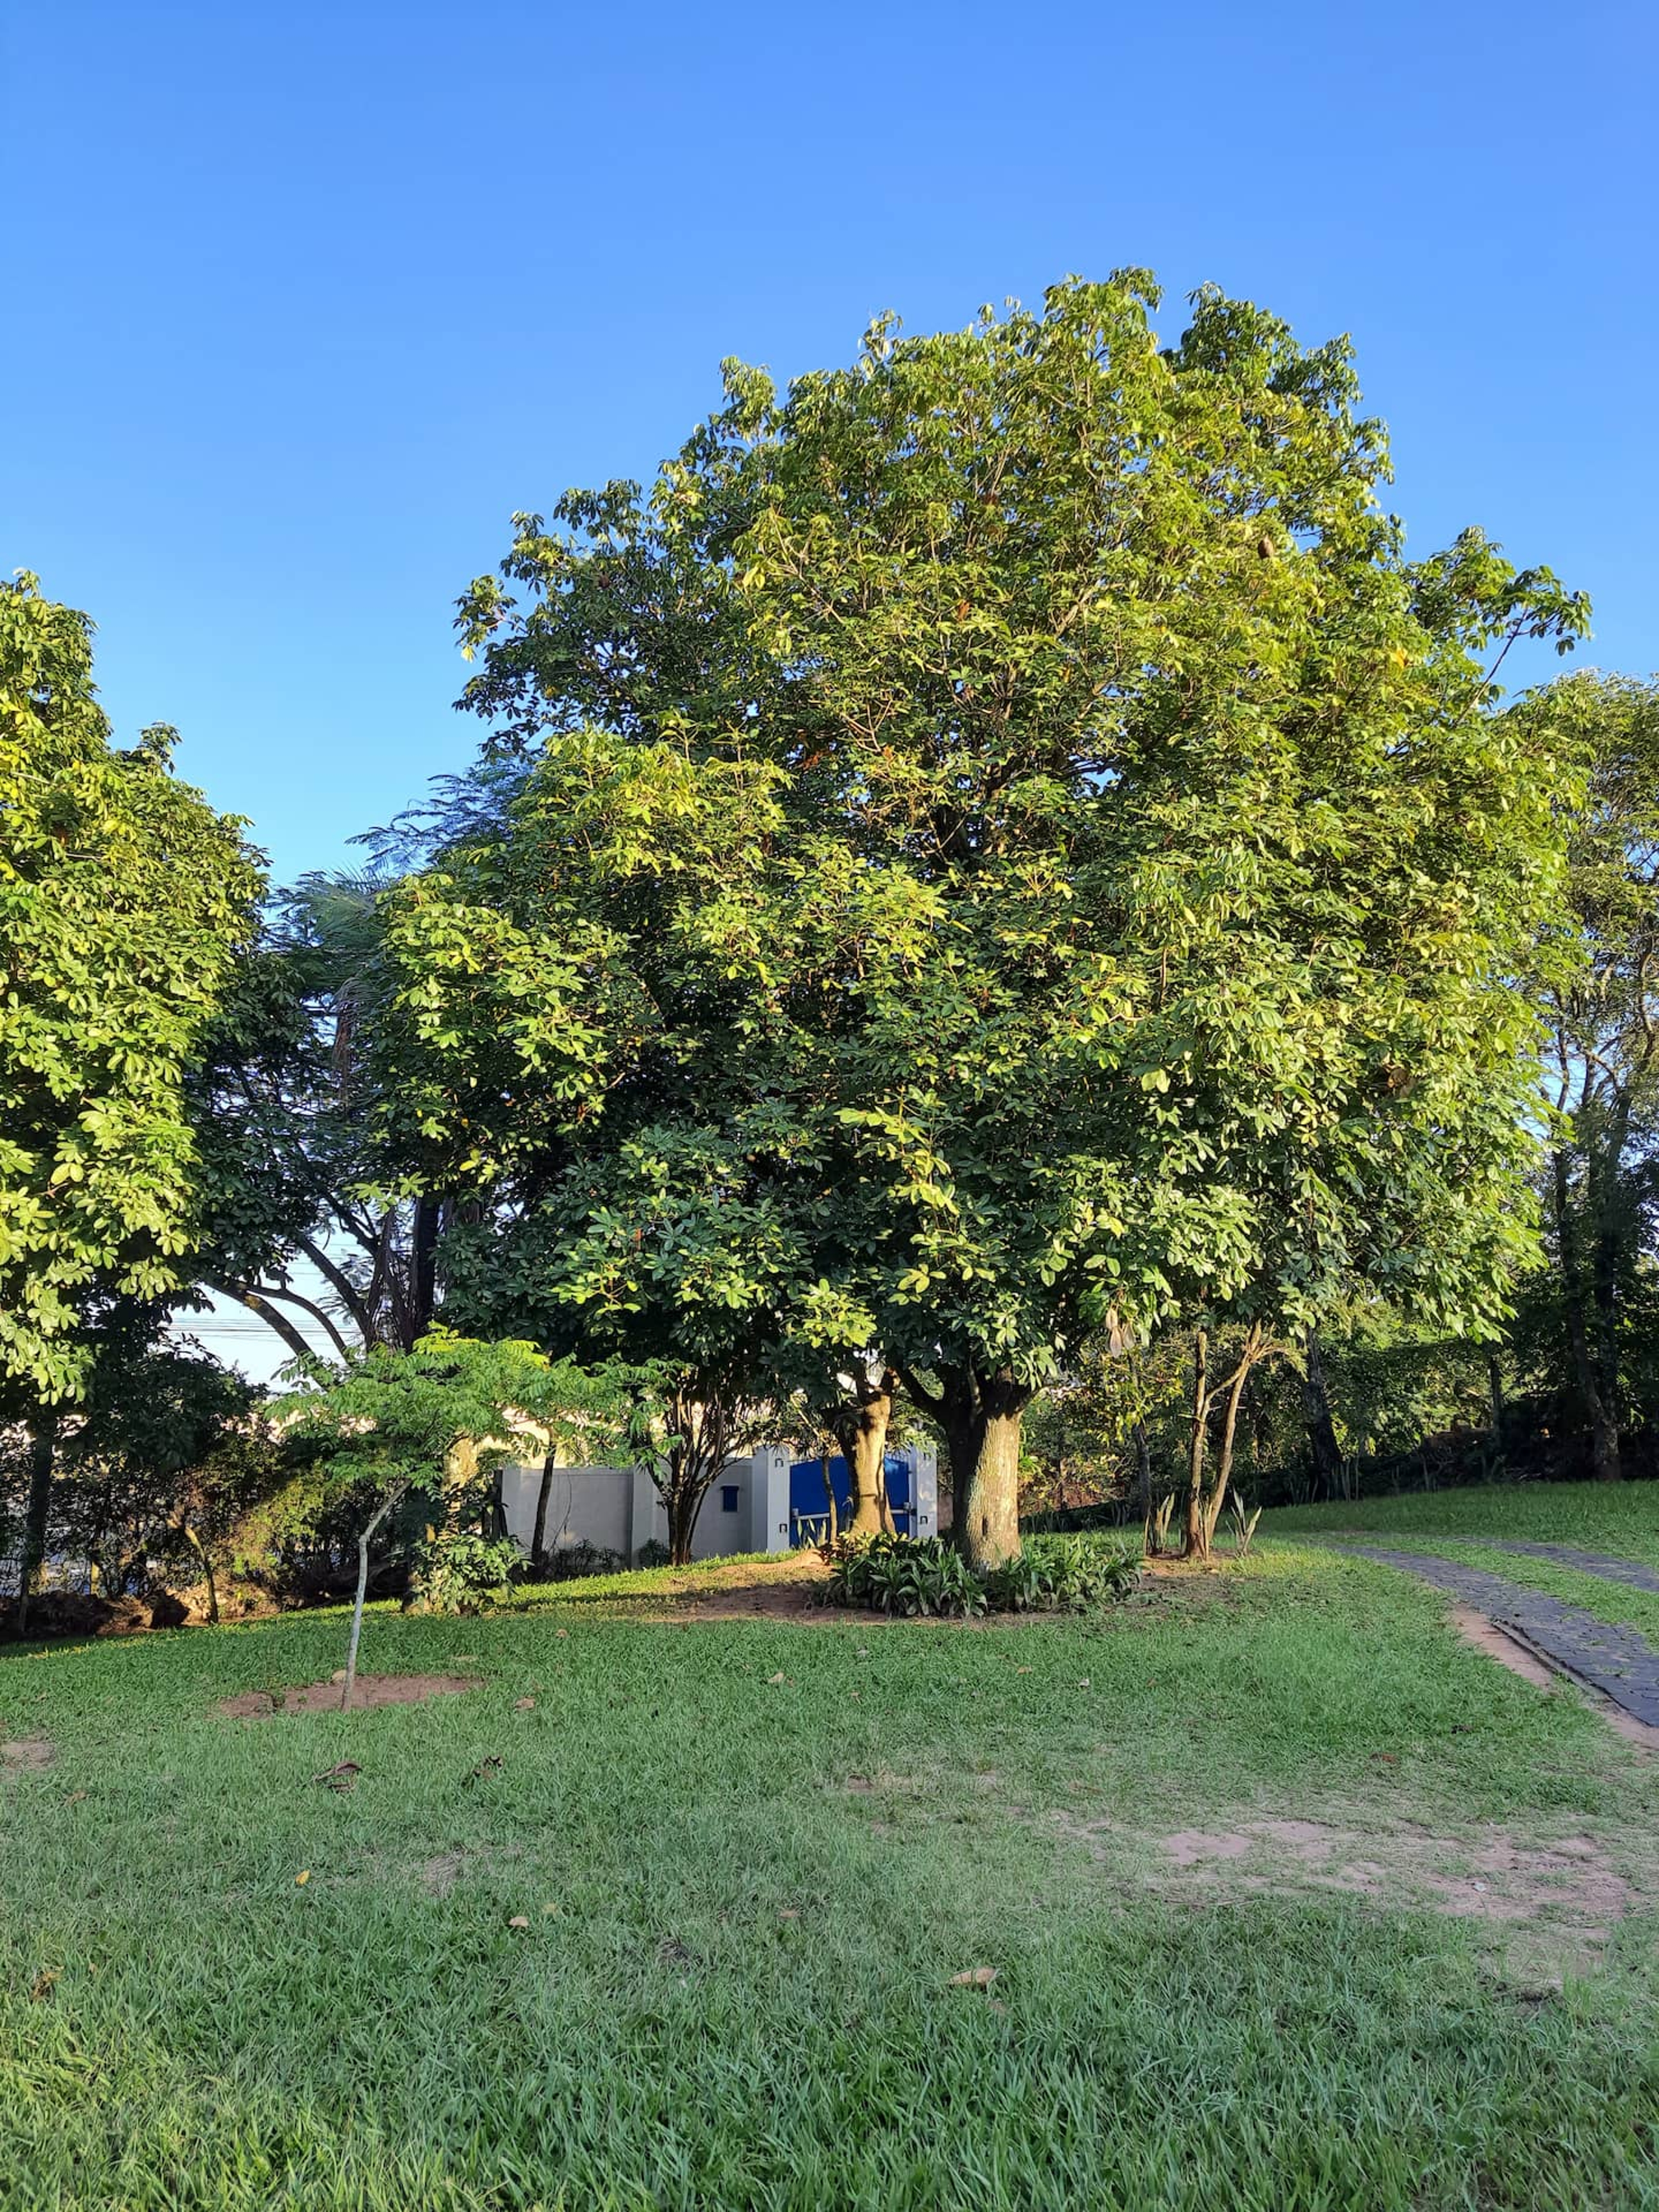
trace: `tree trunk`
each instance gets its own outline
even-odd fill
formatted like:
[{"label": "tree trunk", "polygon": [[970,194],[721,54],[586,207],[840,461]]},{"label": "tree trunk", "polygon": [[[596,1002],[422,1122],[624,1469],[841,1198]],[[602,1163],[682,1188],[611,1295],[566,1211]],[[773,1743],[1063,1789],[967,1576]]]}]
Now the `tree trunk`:
[{"label": "tree trunk", "polygon": [[1315,1477],[1316,1495],[1328,1499],[1337,1498],[1341,1485],[1343,1458],[1334,1425],[1321,1350],[1316,1334],[1310,1328],[1304,1339],[1305,1361],[1301,1380],[1304,1416]]},{"label": "tree trunk", "polygon": [[539,1569],[545,1560],[545,1530],[556,1462],[556,1448],[550,1448],[544,1455],[537,1500],[531,1551],[532,1565]]},{"label": "tree trunk", "polygon": [[884,1371],[859,1386],[856,1402],[839,1405],[833,1417],[834,1430],[848,1468],[851,1497],[850,1533],[856,1535],[893,1530],[892,1516],[887,1504],[884,1475],[885,1447],[890,1422],[896,1376]]},{"label": "tree trunk", "polygon": [[52,1491],[56,1457],[57,1418],[55,1412],[45,1411],[38,1416],[31,1434],[29,1486],[26,1511],[23,1553],[15,1618],[15,1632],[21,1638],[26,1633],[30,1599],[40,1590],[48,1538]]},{"label": "tree trunk", "polygon": [[690,1564],[692,1557],[692,1541],[702,1502],[702,1493],[693,1486],[672,1486],[664,1499],[668,1520],[671,1563],[678,1567]]},{"label": "tree trunk", "polygon": [[1589,1343],[1582,1276],[1571,1207],[1566,1152],[1558,1151],[1553,1158],[1553,1180],[1559,1261],[1570,1350],[1590,1433],[1594,1475],[1597,1480],[1618,1480],[1621,1474],[1619,1435],[1599,1386]]},{"label": "tree trunk", "polygon": [[404,1349],[410,1349],[431,1327],[435,1304],[436,1249],[441,1215],[440,1201],[423,1196],[416,1201],[411,1237],[411,1308],[410,1320],[412,1343]]},{"label": "tree trunk", "polygon": [[219,1625],[220,1614],[216,1579],[211,1559],[207,1548],[187,1521],[182,1524],[182,1532],[185,1540],[199,1559],[206,1586],[209,1624]]},{"label": "tree trunk", "polygon": [[1133,1432],[1143,1522],[1143,1549],[1150,1552],[1152,1546],[1152,1522],[1153,1510],[1152,1462],[1149,1441],[1144,1421],[1136,1421]]},{"label": "tree trunk", "polygon": [[1616,1443],[1620,1421],[1620,1396],[1617,1343],[1617,1309],[1622,1248],[1619,1200],[1619,1164],[1626,1140],[1628,1110],[1621,1109],[1611,1118],[1594,1172],[1587,1170],[1587,1191],[1591,1215],[1591,1296],[1595,1322],[1594,1352],[1599,1395]]},{"label": "tree trunk", "polygon": [[946,1437],[951,1457],[953,1498],[952,1539],[972,1568],[982,1571],[1018,1557],[1021,1549],[1018,1525],[1018,1472],[1023,1414],[1031,1394],[1006,1376],[986,1379],[967,1373],[947,1380],[945,1404]]},{"label": "tree trunk", "polygon": [[386,1498],[361,1533],[358,1540],[358,1570],[341,1705],[342,1711],[349,1709],[355,1684],[368,1582],[369,1544],[374,1533],[404,1492],[400,1485]]},{"label": "tree trunk", "polygon": [[1207,1425],[1210,1400],[1207,1386],[1207,1334],[1201,1328],[1194,1332],[1193,1381],[1188,1438],[1188,1470],[1183,1553],[1188,1558],[1201,1556],[1205,1549],[1202,1514],[1202,1485],[1207,1440]]},{"label": "tree trunk", "polygon": [[1240,1399],[1255,1360],[1261,1331],[1253,1325],[1246,1341],[1244,1351],[1231,1381],[1227,1395],[1215,1486],[1205,1507],[1203,1517],[1204,1556],[1208,1556],[1228,1492],[1233,1460]]},{"label": "tree trunk", "polygon": [[839,1540],[839,1507],[831,1470],[832,1455],[826,1450],[820,1456],[820,1468],[825,1492],[827,1512],[826,1534],[828,1543],[833,1547]]}]

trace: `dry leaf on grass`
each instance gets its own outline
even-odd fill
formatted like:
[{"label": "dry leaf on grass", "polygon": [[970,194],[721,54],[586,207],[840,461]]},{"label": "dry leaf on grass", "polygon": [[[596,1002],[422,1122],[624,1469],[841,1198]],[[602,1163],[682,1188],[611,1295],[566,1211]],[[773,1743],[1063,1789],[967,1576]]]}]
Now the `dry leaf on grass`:
[{"label": "dry leaf on grass", "polygon": [[52,1995],[55,1985],[60,1977],[62,1970],[58,1968],[49,1968],[42,1971],[36,1978],[31,1990],[31,2001],[38,2003],[48,2000]]},{"label": "dry leaf on grass", "polygon": [[522,1711],[533,1710],[536,1702],[533,1697],[525,1696],[514,1700],[514,1710]]},{"label": "dry leaf on grass", "polygon": [[510,1917],[507,1923],[510,1929],[527,1929],[531,1924],[528,1917],[524,1915],[516,1915]]},{"label": "dry leaf on grass", "polygon": [[981,1966],[956,1973],[950,1978],[952,1986],[988,1989],[997,1979],[999,1970],[993,1966]]},{"label": "dry leaf on grass", "polygon": [[311,1878],[311,1869],[304,1869],[296,1874],[295,1880],[295,1886],[301,1887],[307,1885]]}]

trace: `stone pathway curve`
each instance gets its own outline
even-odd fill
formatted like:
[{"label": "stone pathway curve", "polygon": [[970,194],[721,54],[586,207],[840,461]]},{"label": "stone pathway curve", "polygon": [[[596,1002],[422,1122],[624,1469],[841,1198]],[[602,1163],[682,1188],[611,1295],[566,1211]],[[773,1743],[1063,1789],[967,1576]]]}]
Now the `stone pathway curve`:
[{"label": "stone pathway curve", "polygon": [[[1523,1588],[1495,1575],[1436,1555],[1354,1544],[1344,1548],[1414,1575],[1455,1597],[1534,1650],[1553,1667],[1592,1686],[1633,1718],[1659,1728],[1659,1651],[1632,1627],[1603,1622],[1589,1613],[1543,1592]],[[1528,1545],[1507,1547],[1555,1558],[1568,1548]],[[1632,1568],[1620,1581],[1649,1571]],[[1575,1564],[1595,1555],[1578,1553]]]}]

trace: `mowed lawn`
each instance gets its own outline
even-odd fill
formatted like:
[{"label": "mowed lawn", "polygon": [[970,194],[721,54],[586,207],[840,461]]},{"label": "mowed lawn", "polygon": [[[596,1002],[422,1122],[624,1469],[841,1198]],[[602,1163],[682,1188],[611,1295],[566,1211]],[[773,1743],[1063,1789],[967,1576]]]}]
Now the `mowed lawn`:
[{"label": "mowed lawn", "polygon": [[[1405,2208],[1659,2205],[1655,1768],[1569,1694],[1541,1692],[1457,1640],[1437,1597],[1396,1574],[1279,1534],[1243,1567],[1178,1583],[1103,1619],[957,1628],[839,1617],[817,1625],[637,1618],[570,1591],[498,1617],[448,1622],[370,1613],[364,1667],[476,1674],[479,1688],[419,1705],[232,1720],[219,1698],[325,1678],[343,1657],[340,1614],[0,1655],[0,1739],[52,1743],[56,1759],[0,1781],[0,2194],[8,2212],[62,2208]],[[1493,1529],[1537,1498],[1488,1493]],[[345,1790],[313,1778],[343,1759],[361,1767]]]}]

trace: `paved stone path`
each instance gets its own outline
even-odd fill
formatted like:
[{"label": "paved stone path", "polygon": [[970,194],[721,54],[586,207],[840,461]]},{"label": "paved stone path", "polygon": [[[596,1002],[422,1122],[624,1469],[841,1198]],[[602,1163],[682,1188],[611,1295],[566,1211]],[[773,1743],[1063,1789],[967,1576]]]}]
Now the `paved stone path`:
[{"label": "paved stone path", "polygon": [[[1431,1554],[1356,1544],[1343,1547],[1414,1575],[1461,1600],[1534,1649],[1553,1666],[1590,1685],[1632,1717],[1659,1728],[1659,1652],[1633,1628],[1601,1622],[1589,1613],[1540,1591],[1524,1589],[1498,1576]],[[1553,1557],[1568,1548],[1529,1546],[1511,1547]]]}]

